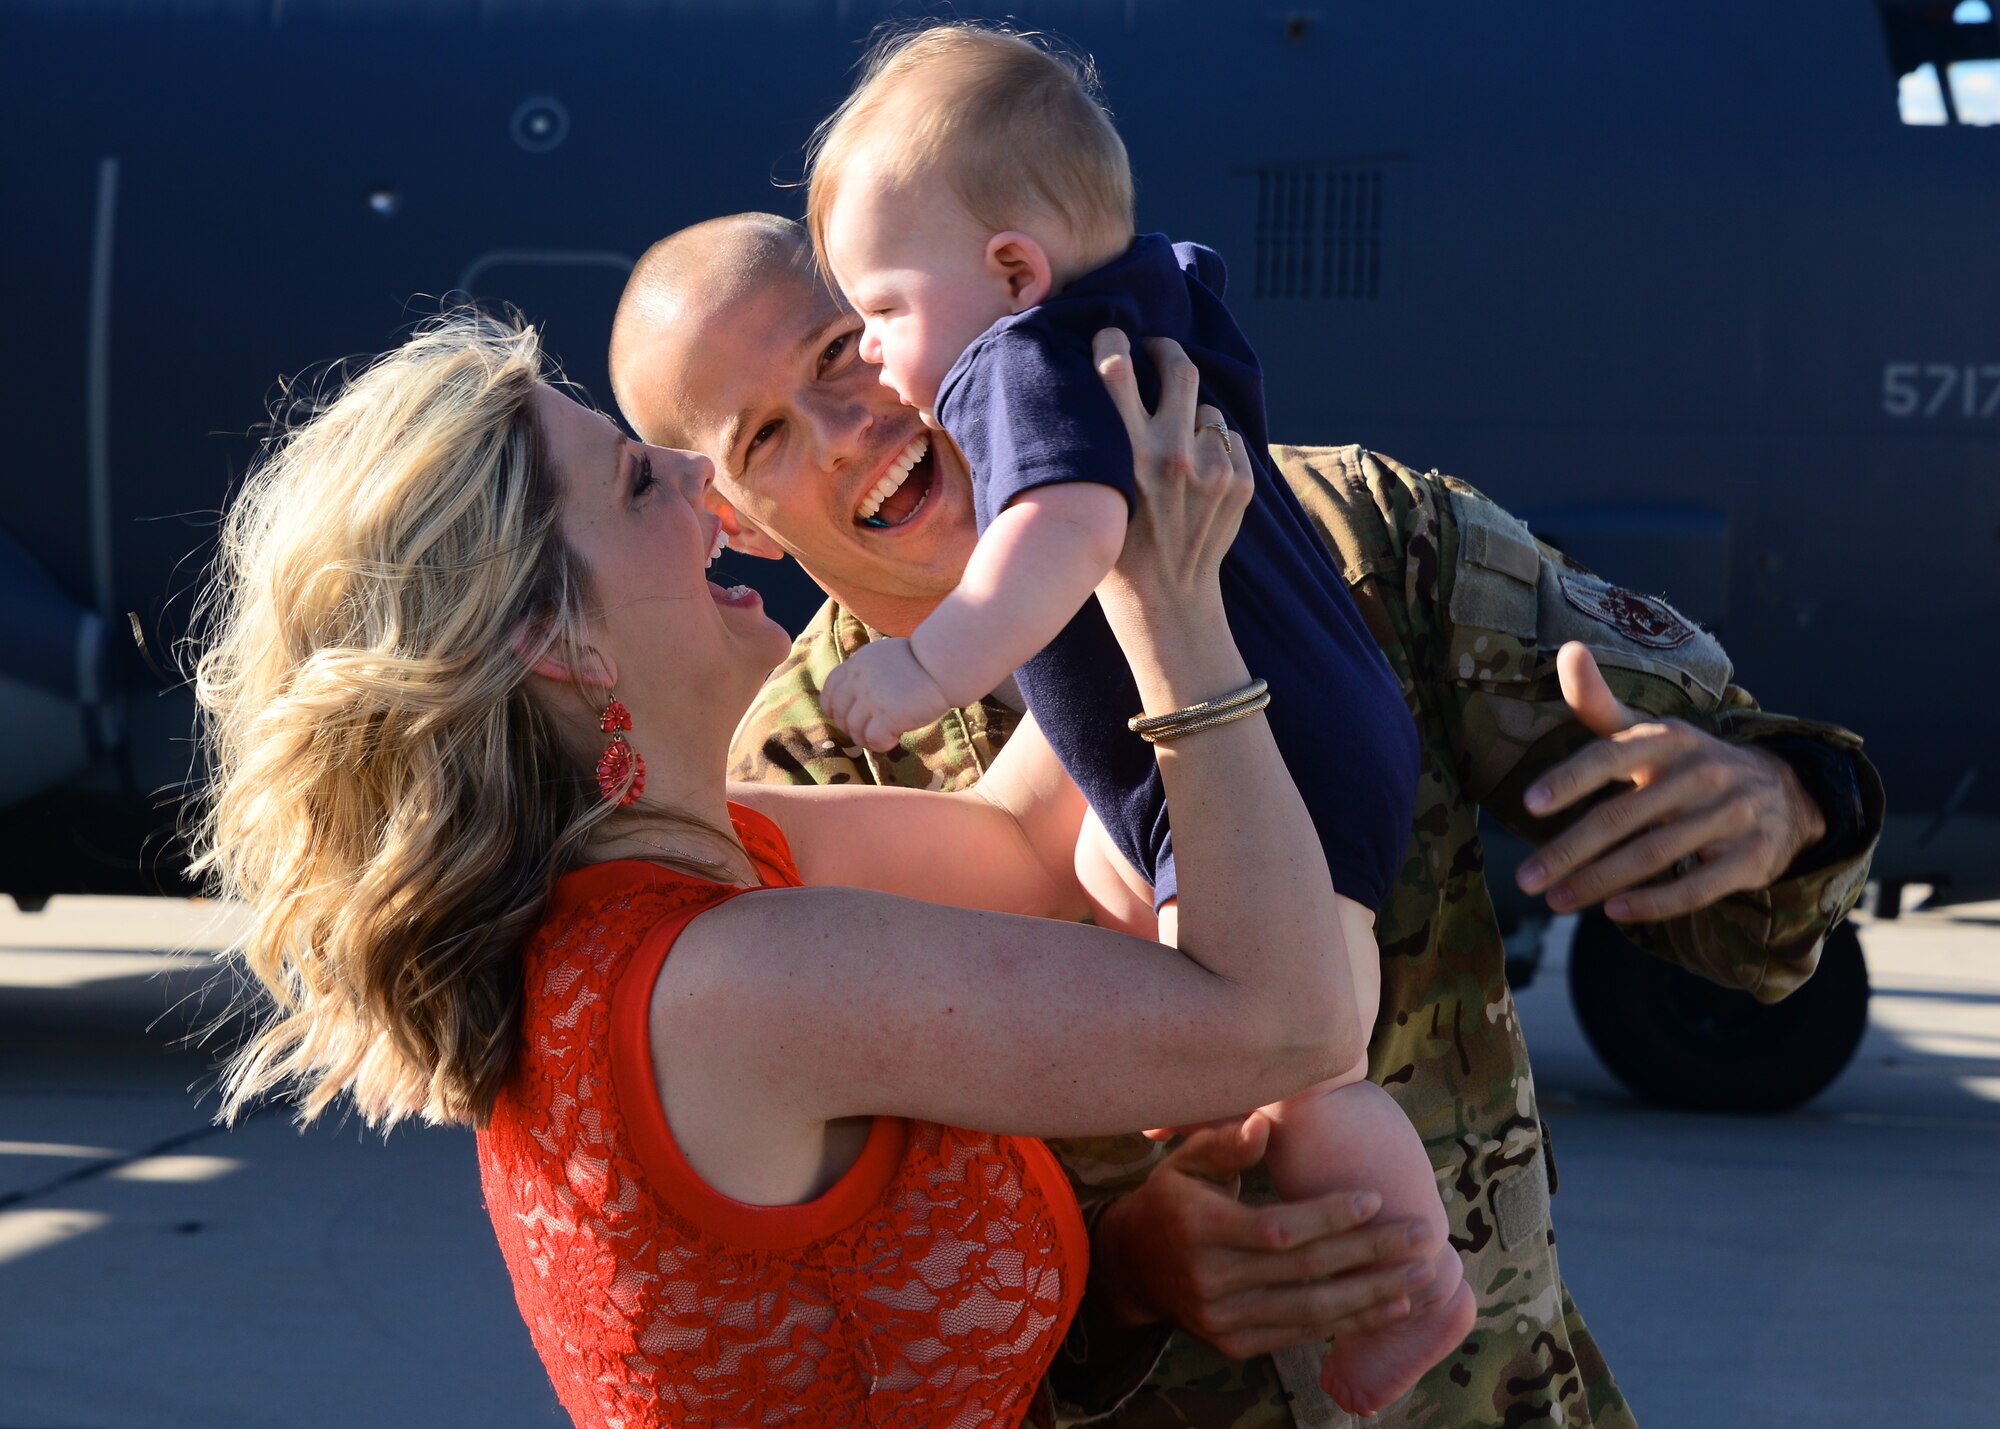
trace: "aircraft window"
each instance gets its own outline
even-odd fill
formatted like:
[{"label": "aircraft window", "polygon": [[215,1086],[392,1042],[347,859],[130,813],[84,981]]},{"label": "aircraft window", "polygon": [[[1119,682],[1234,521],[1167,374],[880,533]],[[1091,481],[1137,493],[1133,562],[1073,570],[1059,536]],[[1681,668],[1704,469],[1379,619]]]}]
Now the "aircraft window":
[{"label": "aircraft window", "polygon": [[1960,123],[1967,125],[1988,125],[2000,123],[2000,60],[1961,61],[1950,65],[1947,72],[1953,105]]},{"label": "aircraft window", "polygon": [[1903,124],[1921,126],[2000,126],[2000,24],[1996,24],[1990,0],[1876,0],[1884,31],[1892,73],[1896,76],[1898,111]]},{"label": "aircraft window", "polygon": [[1936,68],[1930,62],[1899,78],[1898,101],[1902,122],[1907,125],[1943,125],[1950,122]]}]

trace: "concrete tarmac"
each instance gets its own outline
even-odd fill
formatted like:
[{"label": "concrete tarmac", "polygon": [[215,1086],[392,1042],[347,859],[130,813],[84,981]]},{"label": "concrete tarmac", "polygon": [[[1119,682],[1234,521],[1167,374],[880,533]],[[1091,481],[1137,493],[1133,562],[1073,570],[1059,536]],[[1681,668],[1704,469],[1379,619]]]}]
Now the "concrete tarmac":
[{"label": "concrete tarmac", "polygon": [[1873,987],[1868,1032],[1847,1071],[1805,1108],[1784,1117],[1735,1117],[1666,1112],[1636,1105],[1589,1051],[1568,1004],[1562,919],[1537,982],[1518,997],[1544,1115],[1552,1127],[1561,1187],[1552,1204],[1564,1276],[1642,1424],[1650,1429],[1916,1429],[2000,1425],[1990,1372],[2000,1329],[2000,991],[2000,903],[1857,921]]},{"label": "concrete tarmac", "polygon": [[[469,1133],[405,1128],[385,1141],[351,1121],[299,1132],[277,1111],[226,1130],[214,1127],[211,1057],[175,1041],[217,1008],[217,909],[159,900],[57,900],[38,916],[0,908],[0,1429],[220,1429],[558,1425],[564,1422],[522,1327],[480,1201]],[[1562,1173],[1555,1209],[1565,1275],[1648,1429],[1802,1426],[1836,1429],[2000,1423],[1985,1373],[2000,1335],[2000,1254],[1992,1188],[2000,1181],[2000,904],[1867,924],[1862,933],[1876,992],[1868,1038],[1846,1075],[1804,1111],[1778,1119],[1667,1114],[1635,1105],[1594,1061],[1568,1010],[1561,923],[1521,1008]]]}]

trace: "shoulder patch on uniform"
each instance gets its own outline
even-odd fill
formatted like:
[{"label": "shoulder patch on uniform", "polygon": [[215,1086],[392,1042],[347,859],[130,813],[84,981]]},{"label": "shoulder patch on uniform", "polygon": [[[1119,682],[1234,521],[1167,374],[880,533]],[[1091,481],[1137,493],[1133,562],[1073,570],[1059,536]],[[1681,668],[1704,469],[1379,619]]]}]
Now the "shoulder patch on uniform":
[{"label": "shoulder patch on uniform", "polygon": [[[1539,645],[1550,653],[1572,639],[1590,646],[1609,679],[1614,669],[1666,681],[1701,711],[1715,708],[1725,692],[1733,668],[1718,641],[1662,599],[1615,586],[1557,554],[1544,567]],[[1613,690],[1629,705],[1652,712],[1655,704],[1635,691],[1625,691],[1614,677]]]},{"label": "shoulder patch on uniform", "polygon": [[1661,599],[1563,571],[1557,578],[1565,599],[1576,609],[1614,629],[1635,643],[1658,649],[1675,649],[1690,642],[1697,633],[1694,627]]}]

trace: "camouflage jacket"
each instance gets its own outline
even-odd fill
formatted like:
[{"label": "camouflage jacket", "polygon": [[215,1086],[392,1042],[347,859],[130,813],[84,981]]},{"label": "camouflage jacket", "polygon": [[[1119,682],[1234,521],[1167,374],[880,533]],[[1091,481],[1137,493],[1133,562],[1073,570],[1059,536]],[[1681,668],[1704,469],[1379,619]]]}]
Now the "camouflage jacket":
[{"label": "camouflage jacket", "polygon": [[[1525,815],[1521,798],[1532,779],[1589,741],[1560,697],[1553,652],[1570,638],[1590,644],[1613,691],[1630,706],[1738,741],[1802,734],[1857,751],[1851,733],[1764,712],[1736,685],[1720,645],[1659,600],[1613,587],[1533,538],[1522,524],[1465,484],[1354,448],[1273,448],[1273,454],[1342,571],[1416,718],[1424,748],[1412,846],[1398,882],[1378,916],[1383,995],[1370,1047],[1370,1075],[1392,1093],[1424,1138],[1480,1310],[1472,1336],[1375,1423],[1450,1429],[1543,1422],[1624,1427],[1634,1422],[1559,1277],[1547,1207],[1554,1169],[1512,997],[1477,829],[1479,807],[1535,844],[1557,831]],[[858,748],[821,715],[818,692],[829,669],[875,634],[829,602],[771,678],[735,736],[733,776],[754,781],[864,782],[953,791],[977,780],[1016,722],[996,701],[954,711],[883,756]],[[1130,1365],[1094,1365],[1076,1333],[1053,1380],[1069,1423],[1097,1417],[1126,1429],[1187,1425],[1266,1429],[1353,1423],[1317,1392],[1317,1351],[1232,1363],[1192,1336],[1175,1333],[1135,1394]],[[1866,853],[1638,933],[1649,950],[1768,1001],[1782,997],[1812,972],[1824,936],[1860,896],[1869,860]],[[1089,1211],[1143,1179],[1159,1150],[1138,1136],[1053,1143]],[[1858,751],[1853,760],[1869,804],[1868,845],[1880,827],[1880,783]]]}]

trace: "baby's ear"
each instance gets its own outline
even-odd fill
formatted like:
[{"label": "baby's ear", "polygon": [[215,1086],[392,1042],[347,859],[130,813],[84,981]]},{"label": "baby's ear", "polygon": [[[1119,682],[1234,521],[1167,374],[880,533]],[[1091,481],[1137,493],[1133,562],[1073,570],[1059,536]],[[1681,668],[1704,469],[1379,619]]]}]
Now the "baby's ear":
[{"label": "baby's ear", "polygon": [[552,639],[548,623],[538,620],[525,620],[513,630],[511,641],[513,650],[531,672],[551,681],[610,689],[616,686],[616,663],[593,647],[585,646],[573,666],[560,641]]},{"label": "baby's ear", "polygon": [[1019,312],[1044,300],[1052,289],[1052,267],[1047,252],[1035,238],[1021,231],[1010,230],[995,234],[987,243],[986,261],[989,272],[1006,284],[1013,312]]},{"label": "baby's ear", "polygon": [[719,517],[728,539],[728,548],[744,554],[765,559],[782,559],[786,553],[764,530],[742,515],[730,502],[711,487],[705,497],[707,508]]}]

